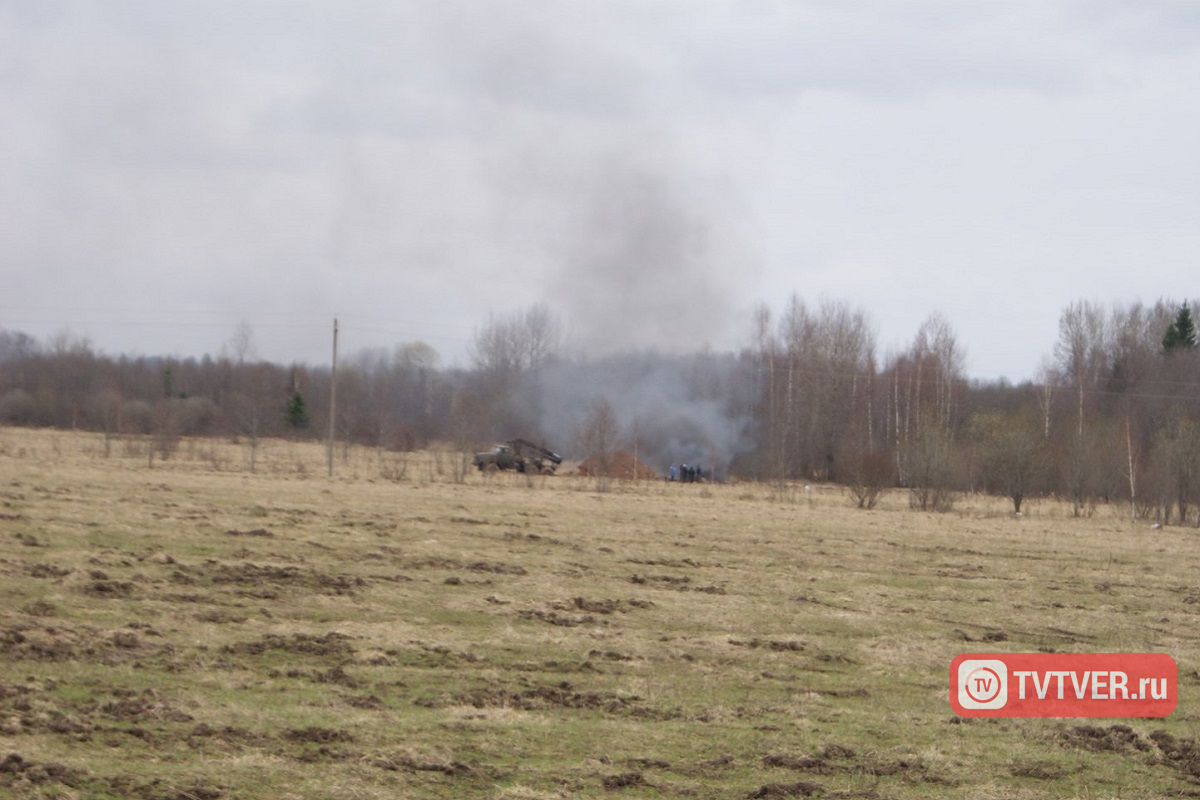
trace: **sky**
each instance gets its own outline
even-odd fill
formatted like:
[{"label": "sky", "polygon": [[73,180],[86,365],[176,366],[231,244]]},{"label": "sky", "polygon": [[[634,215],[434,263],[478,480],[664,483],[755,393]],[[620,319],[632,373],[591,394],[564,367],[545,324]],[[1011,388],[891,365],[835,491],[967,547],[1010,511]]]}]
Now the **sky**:
[{"label": "sky", "polygon": [[843,302],[867,314],[881,358],[909,347],[924,319],[942,314],[965,351],[969,378],[1032,379],[1053,350],[1060,313],[1069,304],[1195,299],[1200,232],[1200,4],[1187,0],[788,0],[627,0],[538,2],[467,0],[0,0],[0,327],[46,340],[66,330],[109,355],[215,356],[248,324],[260,358],[328,364],[335,316],[343,352],[424,340],[450,365],[469,365],[472,337],[486,322],[543,302],[561,318],[576,352],[737,350],[751,343],[755,308],[781,309],[794,294],[807,303]]}]

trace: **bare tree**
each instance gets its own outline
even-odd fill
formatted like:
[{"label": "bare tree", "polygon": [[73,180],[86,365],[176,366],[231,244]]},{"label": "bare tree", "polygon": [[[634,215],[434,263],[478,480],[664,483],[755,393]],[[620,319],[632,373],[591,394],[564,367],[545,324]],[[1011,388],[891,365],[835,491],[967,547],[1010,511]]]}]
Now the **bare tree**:
[{"label": "bare tree", "polygon": [[1014,513],[1020,514],[1024,499],[1038,489],[1044,470],[1046,443],[1037,417],[1030,412],[1019,411],[1012,413],[994,412],[979,414],[972,419],[971,430],[979,455],[979,466],[982,483],[987,490],[1007,497],[1012,501]]},{"label": "bare tree", "polygon": [[391,378],[391,389],[400,428],[412,431],[410,445],[414,447],[422,446],[435,436],[435,405],[438,388],[437,376],[441,366],[440,357],[436,350],[425,342],[417,341],[397,346],[393,355]]},{"label": "bare tree", "polygon": [[865,451],[857,454],[851,458],[848,468],[844,472],[844,481],[858,509],[873,509],[879,501],[895,483],[894,464],[887,453]]},{"label": "bare tree", "polygon": [[91,416],[98,424],[104,435],[104,454],[107,458],[111,453],[111,440],[114,435],[119,435],[121,431],[121,415],[123,399],[119,391],[111,386],[94,393],[91,400]]},{"label": "bare tree", "polygon": [[455,461],[452,467],[452,475],[455,482],[460,483],[464,481],[470,464],[472,445],[484,439],[484,404],[474,392],[468,389],[460,389],[453,394],[449,415],[449,435],[456,451]]},{"label": "bare tree", "polygon": [[1161,520],[1164,524],[1170,522],[1173,506],[1180,524],[1187,524],[1200,494],[1200,424],[1185,416],[1176,408],[1156,438],[1154,453],[1155,458],[1154,487],[1161,510]]},{"label": "bare tree", "polygon": [[1108,389],[1117,402],[1112,412],[1120,415],[1120,449],[1123,455],[1120,471],[1127,487],[1131,519],[1136,519],[1143,508],[1139,494],[1139,478],[1145,455],[1153,445],[1146,432],[1158,426],[1150,422],[1153,404],[1146,395],[1159,393],[1150,387],[1161,367],[1159,340],[1167,312],[1165,305],[1149,309],[1138,302],[1127,306],[1114,308],[1110,325],[1111,369]]},{"label": "bare tree", "polygon": [[870,418],[874,365],[874,334],[864,314],[842,303],[824,302],[813,310],[794,295],[784,310],[776,335],[769,331],[769,314],[760,310],[757,319],[761,369],[765,374],[763,409],[766,425],[764,440],[771,454],[769,461],[779,480],[799,477],[837,481],[843,460],[851,461],[856,453],[872,449],[873,429]]},{"label": "bare tree", "polygon": [[910,506],[924,510],[945,510],[952,506],[954,485],[958,483],[955,459],[955,436],[960,427],[961,399],[967,389],[963,373],[965,355],[945,317],[934,314],[923,323],[908,351],[892,358],[879,382],[889,390],[882,392],[885,410],[883,424],[894,449],[899,482],[910,488]]},{"label": "bare tree", "polygon": [[509,315],[492,315],[483,327],[476,330],[470,356],[477,371],[485,373],[511,375],[539,369],[558,352],[563,342],[563,331],[561,323],[545,304],[537,304],[524,311]]},{"label": "bare tree", "polygon": [[1094,460],[1088,459],[1091,443],[1087,438],[1088,399],[1098,391],[1106,371],[1109,355],[1109,326],[1104,310],[1091,303],[1083,301],[1068,306],[1060,317],[1058,341],[1055,346],[1055,355],[1062,373],[1068,379],[1076,400],[1074,435],[1067,450],[1066,481],[1076,517],[1081,513],[1085,500],[1092,493]]},{"label": "bare tree", "polygon": [[549,360],[558,354],[564,342],[564,336],[562,323],[546,304],[534,304],[521,315],[520,334],[518,338],[522,345],[523,355],[522,359],[524,368],[535,373]]},{"label": "bare tree", "polygon": [[594,401],[579,435],[579,444],[588,462],[591,473],[596,479],[596,490],[602,492],[607,491],[614,471],[612,460],[620,434],[620,426],[613,408],[606,398],[601,398]]},{"label": "bare tree", "polygon": [[235,387],[229,399],[230,408],[238,433],[245,436],[249,450],[249,471],[256,472],[258,451],[262,438],[277,432],[285,415],[287,393],[275,386],[274,372],[268,363],[244,364],[236,370]]},{"label": "bare tree", "polygon": [[924,389],[932,393],[931,401],[935,412],[934,419],[944,428],[951,428],[957,410],[965,363],[965,353],[959,345],[949,322],[938,312],[926,319],[918,330],[912,351],[924,374],[919,371],[917,377]]},{"label": "bare tree", "polygon": [[221,355],[239,366],[248,361],[257,360],[258,354],[253,329],[249,322],[244,320],[238,323],[230,337],[222,346]]},{"label": "bare tree", "polygon": [[486,324],[476,331],[470,352],[477,379],[477,392],[489,410],[493,429],[529,428],[539,412],[540,395],[537,386],[540,369],[559,351],[563,341],[562,326],[546,305],[536,305],[525,311],[506,316],[491,316]]},{"label": "bare tree", "polygon": [[907,438],[901,447],[900,460],[904,465],[903,484],[909,486],[909,507],[924,511],[949,511],[953,507],[956,472],[954,441],[953,432],[937,424],[932,414],[917,426],[917,432]]},{"label": "bare tree", "polygon": [[1043,437],[1048,441],[1051,436],[1051,423],[1053,416],[1055,392],[1061,380],[1061,375],[1050,361],[1043,361],[1038,373],[1038,378],[1036,382],[1038,407],[1041,414]]},{"label": "bare tree", "polygon": [[785,393],[780,390],[783,382],[783,362],[780,356],[780,345],[773,328],[771,310],[765,305],[760,305],[754,313],[754,350],[755,368],[760,397],[755,413],[760,429],[760,458],[765,467],[766,476],[771,482],[777,498],[782,498],[787,476],[786,450],[787,436],[784,406]]},{"label": "bare tree", "polygon": [[96,380],[98,361],[90,339],[85,336],[78,336],[65,329],[57,332],[50,338],[48,370],[56,388],[52,395],[40,398],[43,402],[52,405],[51,413],[64,421],[69,420],[69,426],[74,429],[85,423],[91,386]]}]

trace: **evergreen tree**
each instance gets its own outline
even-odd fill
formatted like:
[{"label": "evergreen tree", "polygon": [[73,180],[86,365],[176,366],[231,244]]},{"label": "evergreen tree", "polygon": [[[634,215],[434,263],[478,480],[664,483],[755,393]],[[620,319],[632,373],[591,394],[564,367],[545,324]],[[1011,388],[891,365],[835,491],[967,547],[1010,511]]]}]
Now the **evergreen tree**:
[{"label": "evergreen tree", "polygon": [[297,430],[307,428],[309,424],[309,417],[306,408],[304,399],[299,389],[296,389],[288,403],[285,420],[290,427]]},{"label": "evergreen tree", "polygon": [[1168,327],[1163,337],[1162,344],[1164,352],[1168,353],[1181,348],[1188,349],[1195,348],[1197,344],[1197,334],[1189,305],[1185,302],[1181,306],[1176,318]]}]

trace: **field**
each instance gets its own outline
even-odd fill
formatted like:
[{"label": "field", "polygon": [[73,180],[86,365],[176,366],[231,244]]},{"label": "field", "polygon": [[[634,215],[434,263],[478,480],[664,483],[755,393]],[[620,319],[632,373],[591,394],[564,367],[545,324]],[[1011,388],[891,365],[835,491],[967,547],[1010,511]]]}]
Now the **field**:
[{"label": "field", "polygon": [[[1026,515],[1014,519],[1000,500],[965,497],[950,514],[917,514],[893,493],[874,511],[859,511],[836,487],[795,487],[782,499],[758,484],[614,483],[600,493],[593,478],[464,474],[456,454],[339,450],[334,478],[327,477],[321,445],[264,442],[251,475],[246,444],[185,440],[171,459],[149,461],[145,442],[6,428],[0,439],[0,796],[20,798],[499,798],[979,798],[1199,796],[1200,533],[1190,528],[1153,529],[1110,507],[1078,520],[1054,501],[1029,502]],[[1166,719],[959,719],[948,704],[948,664],[960,652],[1166,652],[1179,664],[1179,708]]]}]

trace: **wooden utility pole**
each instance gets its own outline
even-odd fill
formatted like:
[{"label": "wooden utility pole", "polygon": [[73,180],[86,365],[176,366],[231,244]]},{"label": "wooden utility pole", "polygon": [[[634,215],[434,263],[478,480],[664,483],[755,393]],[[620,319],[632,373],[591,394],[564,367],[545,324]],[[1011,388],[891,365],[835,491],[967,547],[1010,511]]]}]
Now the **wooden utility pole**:
[{"label": "wooden utility pole", "polygon": [[638,453],[638,440],[639,428],[636,416],[633,422],[633,481],[636,485],[639,481],[640,475]]},{"label": "wooden utility pole", "polygon": [[328,476],[333,477],[335,433],[336,429],[336,383],[338,326],[336,316],[333,323],[333,336],[332,359],[330,382],[330,414],[327,447],[327,456]]},{"label": "wooden utility pole", "polygon": [[1131,521],[1137,519],[1137,510],[1136,491],[1135,466],[1133,453],[1129,414],[1128,409],[1125,414],[1125,428],[1127,444],[1127,452],[1129,484],[1131,496],[1130,501],[1130,507]]}]

